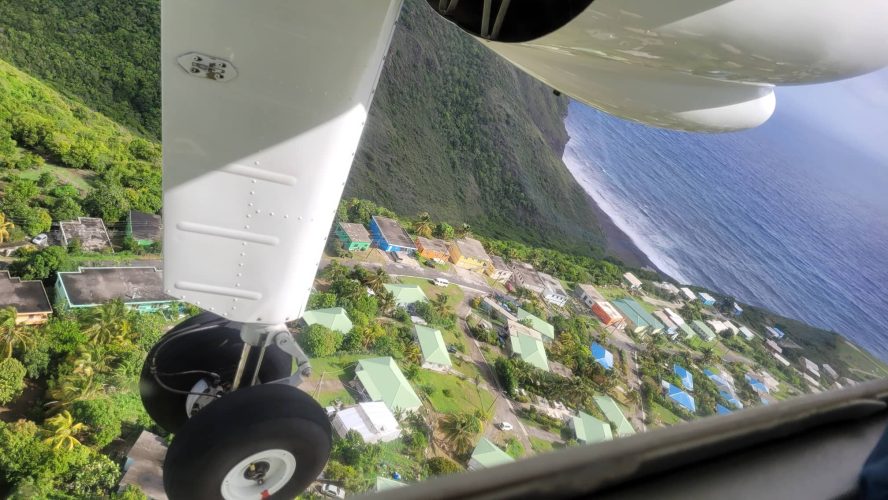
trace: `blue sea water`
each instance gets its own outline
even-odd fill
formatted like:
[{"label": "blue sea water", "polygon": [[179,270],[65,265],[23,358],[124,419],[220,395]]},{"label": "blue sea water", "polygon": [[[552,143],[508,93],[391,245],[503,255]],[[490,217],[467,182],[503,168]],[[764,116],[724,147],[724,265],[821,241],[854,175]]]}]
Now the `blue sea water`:
[{"label": "blue sea water", "polygon": [[615,118],[578,103],[571,103],[566,123],[570,137],[564,155],[566,165],[597,203],[661,270],[681,282],[701,285],[732,295],[740,300],[837,332],[888,361],[888,166],[813,129],[791,116],[778,116],[755,130],[726,134],[695,134],[657,129]]}]

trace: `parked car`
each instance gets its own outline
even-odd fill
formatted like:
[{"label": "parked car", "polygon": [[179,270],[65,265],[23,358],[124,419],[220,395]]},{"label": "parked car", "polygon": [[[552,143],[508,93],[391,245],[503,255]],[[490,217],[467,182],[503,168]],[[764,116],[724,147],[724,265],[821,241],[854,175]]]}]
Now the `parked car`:
[{"label": "parked car", "polygon": [[340,486],[334,484],[328,483],[321,483],[317,485],[317,492],[323,496],[330,498],[345,499],[345,490]]},{"label": "parked car", "polygon": [[44,233],[41,233],[37,235],[30,241],[34,244],[40,246],[45,246],[48,242],[48,235]]},{"label": "parked car", "polygon": [[451,353],[456,353],[458,349],[457,348],[454,344],[449,344],[447,348],[448,352]]},{"label": "parked car", "polygon": [[513,425],[508,422],[503,421],[496,425],[496,427],[503,431],[509,431],[513,430]]},{"label": "parked car", "polygon": [[440,278],[434,278],[433,283],[437,286],[442,287],[446,287],[450,285],[450,283],[448,279],[438,277]]}]

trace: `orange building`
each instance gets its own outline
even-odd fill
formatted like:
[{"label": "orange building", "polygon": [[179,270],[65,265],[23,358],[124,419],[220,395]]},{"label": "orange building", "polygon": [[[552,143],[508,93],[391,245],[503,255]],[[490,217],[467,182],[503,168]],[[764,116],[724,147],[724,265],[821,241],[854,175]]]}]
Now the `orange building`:
[{"label": "orange building", "polygon": [[596,301],[591,308],[593,312],[604,325],[607,326],[625,324],[625,320],[618,310],[608,302],[602,301]]},{"label": "orange building", "polygon": [[430,239],[422,237],[416,237],[416,247],[418,254],[428,259],[440,259],[445,261],[449,259],[449,253],[447,245],[445,241],[438,239]]}]

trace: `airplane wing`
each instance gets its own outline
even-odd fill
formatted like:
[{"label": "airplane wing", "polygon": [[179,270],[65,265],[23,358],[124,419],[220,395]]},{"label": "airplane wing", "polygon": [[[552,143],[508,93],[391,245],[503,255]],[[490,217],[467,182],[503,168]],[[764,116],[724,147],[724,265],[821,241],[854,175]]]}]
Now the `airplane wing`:
[{"label": "airplane wing", "polygon": [[401,0],[297,2],[286,0],[243,1],[233,0],[163,1],[162,12],[163,34],[162,47],[165,287],[169,295],[238,322],[281,323],[301,317],[359,140],[400,8]]}]

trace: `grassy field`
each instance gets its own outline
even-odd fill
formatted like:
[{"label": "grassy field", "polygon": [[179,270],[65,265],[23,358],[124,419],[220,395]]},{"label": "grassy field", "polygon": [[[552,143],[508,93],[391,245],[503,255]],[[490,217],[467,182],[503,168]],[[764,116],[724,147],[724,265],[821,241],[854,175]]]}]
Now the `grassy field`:
[{"label": "grassy field", "polygon": [[441,330],[443,341],[444,339],[445,344],[464,344],[463,335],[458,331],[458,327],[452,330],[450,329],[443,329]]},{"label": "grassy field", "polygon": [[502,448],[507,454],[513,458],[518,459],[525,455],[525,451],[524,447],[519,440],[514,437],[510,437]]},{"label": "grassy field", "polygon": [[554,451],[553,443],[533,436],[529,436],[529,440],[531,444],[533,450],[538,453],[544,453]]},{"label": "grassy field", "polygon": [[50,164],[44,164],[42,166],[19,173],[19,177],[36,181],[44,172],[48,172],[52,174],[61,182],[69,184],[73,186],[82,192],[88,191],[91,187],[88,179],[96,174],[87,170],[83,170],[61,167]]},{"label": "grassy field", "polygon": [[[428,397],[435,411],[442,413],[472,412],[479,409],[484,410],[490,408],[494,400],[490,393],[475,386],[472,382],[462,380],[454,375],[443,374],[422,369],[414,382],[418,386],[431,388]],[[444,393],[445,389],[449,392],[449,396]]]},{"label": "grassy field", "polygon": [[885,364],[877,360],[870,354],[845,341],[839,341],[836,347],[839,359],[851,366],[863,371],[873,374],[878,377],[883,377],[888,376],[888,369]]},{"label": "grassy field", "polygon": [[349,391],[345,389],[334,391],[322,391],[316,394],[311,394],[323,407],[331,404],[334,402],[339,401],[346,405],[350,405],[356,403],[354,398]]},{"label": "grassy field", "polygon": [[682,422],[682,419],[663,406],[655,402],[652,406],[651,410],[654,420],[666,425],[671,425]]},{"label": "grassy field", "polygon": [[365,354],[346,354],[346,355],[326,357],[324,358],[313,358],[310,360],[312,368],[312,372],[311,379],[316,381],[320,379],[323,373],[325,378],[332,377],[341,379],[344,377],[348,379],[352,378],[356,362],[360,359],[373,357]]},{"label": "grassy field", "polygon": [[402,477],[404,481],[414,482],[422,479],[421,473],[422,467],[407,453],[403,450],[404,446],[401,439],[397,439],[386,443],[380,443],[381,450],[377,470],[368,475],[367,479],[375,483],[376,476],[390,477],[393,472],[399,473]]},{"label": "grassy field", "polygon": [[429,299],[433,299],[442,293],[448,297],[447,304],[455,310],[456,306],[463,300],[464,294],[460,287],[454,284],[444,287],[438,287],[425,278],[405,277],[399,277],[398,280],[403,284],[414,284],[420,286]]},{"label": "grassy field", "polygon": [[596,287],[600,293],[604,296],[607,301],[611,301],[624,298],[629,297],[625,290],[619,287],[599,286],[601,287]]},{"label": "grassy field", "polygon": [[455,356],[451,356],[454,368],[470,379],[482,378],[481,371],[475,363],[469,360],[463,360]]}]

